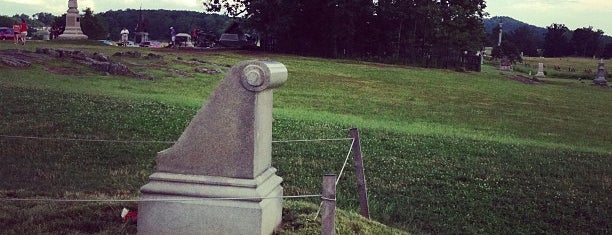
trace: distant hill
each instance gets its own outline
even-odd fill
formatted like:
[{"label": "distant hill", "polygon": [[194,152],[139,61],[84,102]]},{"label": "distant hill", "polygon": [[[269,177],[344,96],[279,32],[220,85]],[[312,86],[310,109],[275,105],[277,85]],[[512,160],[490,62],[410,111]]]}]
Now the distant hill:
[{"label": "distant hill", "polygon": [[[544,41],[544,36],[547,30],[545,27],[540,27],[529,24],[515,19],[507,16],[495,16],[493,17],[484,19],[484,27],[487,33],[491,33],[492,31],[500,22],[503,23],[503,28],[504,32],[508,33],[513,31],[516,29],[526,25],[530,29],[531,29],[538,38],[538,43],[537,41],[538,46],[542,46]],[[604,35],[603,39],[604,43],[612,43],[612,37]]]},{"label": "distant hill", "polygon": [[503,23],[503,29],[504,33],[509,33],[523,26],[527,26],[535,35],[538,39],[536,43],[537,43],[538,47],[543,47],[544,41],[544,36],[547,30],[548,29],[528,24],[510,17],[504,16],[495,16],[493,17],[484,19],[484,27],[487,33],[491,33],[496,26],[500,23]]},{"label": "distant hill", "polygon": [[489,34],[499,23],[503,23],[503,30],[506,32],[511,32],[518,28],[526,25],[529,28],[538,35],[544,35],[546,32],[546,28],[531,25],[507,16],[495,16],[493,17],[484,19],[484,25],[485,29]]}]

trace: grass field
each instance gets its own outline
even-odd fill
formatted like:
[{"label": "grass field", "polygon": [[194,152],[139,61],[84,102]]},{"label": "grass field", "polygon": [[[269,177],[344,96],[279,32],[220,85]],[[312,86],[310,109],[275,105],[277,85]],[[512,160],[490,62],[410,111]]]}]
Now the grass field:
[{"label": "grass field", "polygon": [[[227,66],[246,59],[269,58],[285,63],[289,71],[289,81],[275,92],[273,137],[278,140],[346,137],[348,127],[360,127],[373,220],[415,234],[501,234],[532,233],[563,234],[610,234],[612,210],[609,194],[612,181],[612,90],[577,81],[547,76],[544,84],[528,85],[509,79],[493,67],[485,66],[482,73],[460,73],[452,71],[248,52],[152,50],[165,57],[159,61],[124,58],[113,58],[154,77],[150,80],[103,76],[77,64],[54,60],[36,64],[26,70],[0,66],[0,135],[122,140],[175,140],[223,75],[195,74],[192,67],[204,67],[227,71]],[[136,144],[37,140],[0,137],[0,197],[34,198],[39,197],[68,198],[137,198],[139,188],[153,171],[155,153],[168,147],[164,144]],[[135,226],[121,223],[115,215],[125,205],[90,204],[80,205],[1,202],[0,225],[9,233],[77,232],[90,233],[134,233]],[[319,192],[321,174],[340,171],[349,143],[340,141],[316,143],[276,143],[273,147],[273,165],[279,169],[286,195],[310,194]],[[349,170],[338,187],[338,206],[346,211],[357,211],[353,171]],[[24,48],[47,47],[79,48],[108,54],[129,49],[92,45],[77,45],[32,42]],[[283,232],[291,235],[290,229],[313,225],[296,218],[311,205],[292,201],[284,220],[297,221]],[[349,226],[339,234],[380,234],[382,230],[353,229]],[[0,49],[14,48],[13,44],[0,42]],[[176,71],[190,73],[186,77]]]},{"label": "grass field", "polygon": [[[548,75],[559,78],[582,79],[592,80],[595,76],[597,72],[599,59],[585,58],[547,58],[529,57],[525,57],[523,63],[515,67],[518,71],[526,73],[532,72],[532,74],[536,74],[538,63],[543,63],[545,67],[545,71]],[[609,66],[609,61],[606,61]]]}]

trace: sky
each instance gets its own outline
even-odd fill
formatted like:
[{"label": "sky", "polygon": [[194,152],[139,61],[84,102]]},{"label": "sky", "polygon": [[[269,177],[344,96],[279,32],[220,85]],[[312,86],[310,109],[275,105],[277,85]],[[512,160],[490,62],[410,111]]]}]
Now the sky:
[{"label": "sky", "polygon": [[486,10],[492,16],[508,16],[523,22],[540,27],[544,27],[549,26],[553,23],[565,24],[569,29],[574,30],[579,28],[592,26],[594,30],[599,29],[603,30],[606,35],[612,35],[612,0],[488,0]]},{"label": "sky", "polygon": [[[508,16],[526,23],[541,27],[545,27],[555,23],[565,24],[571,30],[578,28],[591,26],[595,29],[602,29],[606,35],[612,35],[612,0],[486,0],[487,7],[485,10],[492,16]],[[78,6],[81,11],[89,6],[95,13],[111,10],[132,9],[139,9],[142,4],[142,9],[155,9],[203,11],[201,0],[157,0],[153,1],[135,0],[78,0]],[[30,15],[40,12],[47,12],[59,16],[67,11],[67,0],[0,0],[0,15],[13,15],[23,13]]]}]

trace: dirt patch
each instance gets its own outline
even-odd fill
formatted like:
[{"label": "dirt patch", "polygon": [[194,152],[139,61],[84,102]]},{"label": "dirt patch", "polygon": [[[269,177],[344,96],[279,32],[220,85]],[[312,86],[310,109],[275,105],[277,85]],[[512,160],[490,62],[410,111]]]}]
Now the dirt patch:
[{"label": "dirt patch", "polygon": [[513,80],[526,84],[536,85],[539,84],[544,84],[543,81],[539,80],[536,78],[532,78],[520,75],[507,75],[506,77]]}]

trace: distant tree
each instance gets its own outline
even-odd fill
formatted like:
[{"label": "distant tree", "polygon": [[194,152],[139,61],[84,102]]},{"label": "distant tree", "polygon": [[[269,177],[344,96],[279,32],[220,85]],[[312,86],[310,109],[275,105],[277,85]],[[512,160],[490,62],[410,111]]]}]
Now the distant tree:
[{"label": "distant tree", "polygon": [[194,28],[198,28],[207,32],[211,32],[219,36],[227,25],[228,17],[216,14],[207,14],[198,12],[190,11],[154,10],[141,10],[130,9],[126,10],[110,11],[100,13],[95,15],[98,20],[104,29],[110,33],[111,39],[116,40],[120,39],[120,30],[125,27],[132,32],[136,32],[136,27],[139,22],[141,15],[146,23],[146,29],[151,40],[169,40],[169,27],[174,27],[178,33],[189,33]]},{"label": "distant tree", "polygon": [[86,8],[80,22],[83,33],[89,37],[89,39],[104,39],[106,36],[107,32],[99,22],[97,17],[93,15],[93,13],[91,9],[90,8]]},{"label": "distant tree", "polygon": [[505,35],[506,40],[512,42],[516,47],[519,53],[522,52],[527,56],[539,56],[537,49],[537,40],[538,40],[536,36],[528,26],[522,26]]},{"label": "distant tree", "polygon": [[320,0],[298,1],[258,0],[203,0],[206,11],[226,12],[235,17],[241,17],[245,24],[261,34],[266,48],[282,52],[329,57],[337,57],[389,59],[403,63],[422,64],[427,66],[448,67],[460,61],[466,51],[474,53],[483,48],[485,35],[482,18],[484,16],[485,0],[413,0],[409,1],[385,0]]},{"label": "distant tree", "polygon": [[16,23],[14,19],[10,17],[6,16],[0,16],[0,26],[5,27],[10,27]]},{"label": "distant tree", "polygon": [[547,27],[547,31],[545,35],[544,56],[547,57],[561,57],[570,55],[571,53],[568,34],[569,34],[568,28],[563,24],[557,24],[555,23]]},{"label": "distant tree", "polygon": [[604,48],[603,54],[602,57],[608,59],[612,58],[612,43],[607,43]]},{"label": "distant tree", "polygon": [[43,24],[45,26],[51,26],[55,20],[56,16],[55,16],[50,13],[47,13],[42,12],[32,15],[32,18],[37,20]]},{"label": "distant tree", "polygon": [[502,59],[504,58],[509,60],[512,62],[522,61],[522,59],[520,55],[521,50],[520,50],[518,45],[516,45],[513,41],[509,40],[504,40],[506,41],[502,41],[501,45],[493,47],[492,53],[492,57],[498,59]]},{"label": "distant tree", "polygon": [[580,57],[592,57],[597,55],[601,55],[604,46],[602,41],[603,31],[601,30],[594,31],[592,27],[585,27],[574,30],[570,43],[573,50],[573,54]]}]

